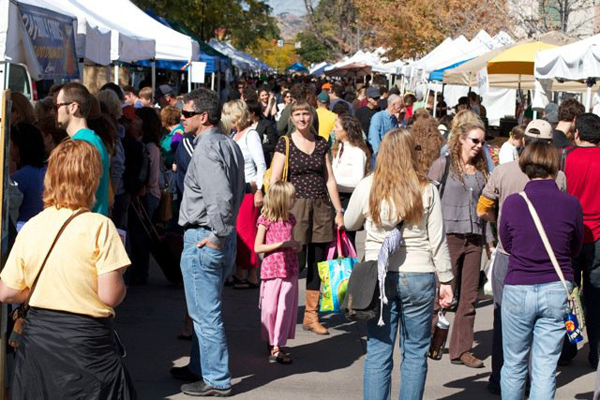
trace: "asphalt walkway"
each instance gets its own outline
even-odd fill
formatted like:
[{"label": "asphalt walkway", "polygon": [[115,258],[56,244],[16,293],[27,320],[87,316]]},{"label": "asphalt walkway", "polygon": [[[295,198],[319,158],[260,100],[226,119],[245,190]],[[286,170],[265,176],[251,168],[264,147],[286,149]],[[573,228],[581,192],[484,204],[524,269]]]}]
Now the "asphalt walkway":
[{"label": "asphalt walkway", "polygon": [[[258,290],[241,291],[226,287],[223,294],[224,320],[229,346],[231,368],[236,399],[278,399],[314,399],[349,400],[362,398],[362,370],[365,357],[366,330],[363,324],[347,322],[342,315],[329,315],[322,319],[332,335],[321,337],[301,329],[301,318],[304,308],[304,278],[300,283],[300,297],[296,338],[287,343],[295,363],[288,366],[268,363],[265,343],[260,340],[260,317],[258,307]],[[126,364],[134,380],[140,399],[183,399],[189,397],[180,393],[181,382],[171,378],[168,371],[173,365],[187,365],[190,343],[175,339],[181,330],[185,310],[183,288],[168,284],[157,266],[152,264],[149,285],[130,288],[126,300],[117,310],[117,329],[127,348]],[[430,361],[424,399],[501,399],[488,393],[486,387],[491,365],[492,311],[491,300],[484,300],[478,305],[473,353],[485,361],[485,368],[475,370],[451,364],[446,353],[441,361]],[[592,399],[595,375],[587,363],[587,345],[584,341],[578,355],[571,366],[559,368],[557,375],[557,399]],[[392,398],[397,398],[399,379],[399,351],[395,351]]]}]

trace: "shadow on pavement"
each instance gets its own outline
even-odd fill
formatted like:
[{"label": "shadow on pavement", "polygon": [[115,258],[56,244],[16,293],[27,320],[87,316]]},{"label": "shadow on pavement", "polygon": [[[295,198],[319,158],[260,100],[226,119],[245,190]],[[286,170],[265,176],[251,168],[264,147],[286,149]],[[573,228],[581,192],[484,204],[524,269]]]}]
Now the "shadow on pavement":
[{"label": "shadow on pavement", "polygon": [[456,389],[462,389],[462,391],[442,398],[441,399],[473,399],[500,398],[490,394],[487,390],[487,378],[484,382],[480,379],[486,378],[490,374],[487,372],[469,376],[469,377],[453,381],[444,384],[445,387]]}]

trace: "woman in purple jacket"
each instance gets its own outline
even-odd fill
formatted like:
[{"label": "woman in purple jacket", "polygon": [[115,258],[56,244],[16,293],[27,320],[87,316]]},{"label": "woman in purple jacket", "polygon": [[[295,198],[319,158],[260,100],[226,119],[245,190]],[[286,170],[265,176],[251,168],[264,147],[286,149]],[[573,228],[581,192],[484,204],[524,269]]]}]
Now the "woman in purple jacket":
[{"label": "woman in purple jacket", "polygon": [[[563,320],[568,312],[567,295],[543,243],[524,198],[517,193],[507,198],[503,206],[499,232],[504,247],[510,254],[502,302],[502,326],[504,362],[501,374],[501,390],[503,399],[524,399],[529,360],[531,352],[531,385],[530,398],[553,399],[555,392],[555,373],[566,331]],[[554,180],[559,168],[559,155],[550,143],[535,142],[527,146],[519,161],[520,168],[531,180],[525,187],[524,191],[538,214],[568,286],[572,291],[574,274],[571,261],[580,251],[583,241],[583,223],[582,208],[576,197],[560,192]]]}]

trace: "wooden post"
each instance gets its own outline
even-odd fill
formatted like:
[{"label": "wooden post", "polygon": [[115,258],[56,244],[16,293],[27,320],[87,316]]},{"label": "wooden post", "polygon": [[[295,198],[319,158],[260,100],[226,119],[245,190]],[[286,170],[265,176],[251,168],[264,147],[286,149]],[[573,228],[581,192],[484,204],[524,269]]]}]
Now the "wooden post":
[{"label": "wooden post", "polygon": [[[8,199],[9,188],[8,169],[8,163],[10,124],[11,107],[10,104],[10,90],[4,90],[2,97],[0,127],[0,182],[2,182],[2,190],[0,190],[0,224],[2,237],[8,234]],[[7,398],[6,385],[6,376],[7,338],[8,334],[7,330],[8,312],[7,304],[3,303],[0,307],[0,400],[4,400]],[[7,241],[2,240],[0,243],[0,268],[3,268],[8,255]]]}]

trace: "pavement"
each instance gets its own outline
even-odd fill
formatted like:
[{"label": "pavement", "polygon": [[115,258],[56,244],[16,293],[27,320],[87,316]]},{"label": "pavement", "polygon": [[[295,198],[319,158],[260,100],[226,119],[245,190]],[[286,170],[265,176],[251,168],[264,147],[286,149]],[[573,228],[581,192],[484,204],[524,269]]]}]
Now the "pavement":
[{"label": "pavement", "polygon": [[[288,342],[288,349],[294,361],[291,365],[268,364],[266,345],[260,338],[260,316],[258,306],[259,290],[235,290],[227,286],[223,293],[223,315],[229,347],[230,361],[235,397],[241,399],[282,400],[308,399],[347,400],[362,398],[362,379],[366,348],[366,329],[364,323],[348,322],[342,315],[332,314],[322,317],[323,324],[331,331],[329,336],[319,336],[303,330],[301,325],[304,308],[304,279],[301,275],[299,305],[296,338]],[[140,399],[191,399],[179,391],[181,383],[169,375],[169,368],[188,364],[190,343],[176,339],[182,329],[185,310],[183,287],[169,284],[156,264],[152,261],[149,285],[129,288],[126,300],[117,310],[116,328],[127,349],[126,364],[135,384]],[[430,360],[424,399],[501,399],[488,393],[486,387],[491,368],[491,351],[493,307],[490,299],[482,299],[477,309],[473,353],[485,361],[485,368],[475,369],[451,364],[447,354],[439,361]],[[588,344],[585,340],[580,346],[579,353],[570,366],[558,367],[556,399],[592,399],[596,374],[587,363]],[[395,351],[394,371],[392,377],[392,398],[398,398],[399,382],[399,351]],[[361,242],[364,236],[358,234],[357,243]]]}]

